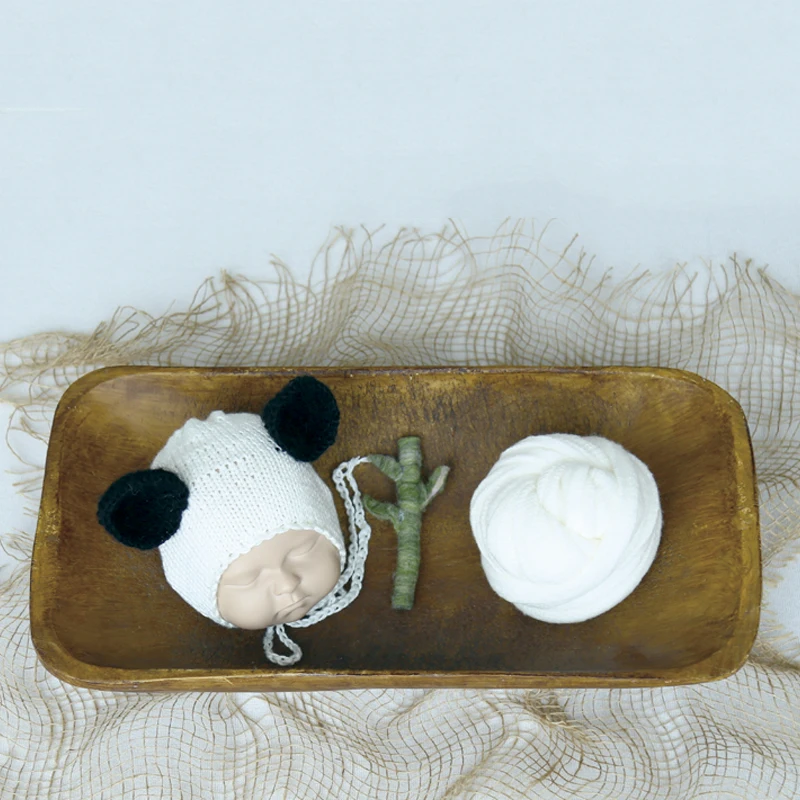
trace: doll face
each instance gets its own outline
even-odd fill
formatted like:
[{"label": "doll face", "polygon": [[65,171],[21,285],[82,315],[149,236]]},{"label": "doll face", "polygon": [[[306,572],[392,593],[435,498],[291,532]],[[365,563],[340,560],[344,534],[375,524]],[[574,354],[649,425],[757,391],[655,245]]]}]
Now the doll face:
[{"label": "doll face", "polygon": [[301,619],[317,603],[332,591],[340,575],[340,558],[338,549],[326,538],[314,530],[289,530],[258,545],[232,562],[221,577],[217,594],[218,610],[223,619],[242,629],[256,630]]}]

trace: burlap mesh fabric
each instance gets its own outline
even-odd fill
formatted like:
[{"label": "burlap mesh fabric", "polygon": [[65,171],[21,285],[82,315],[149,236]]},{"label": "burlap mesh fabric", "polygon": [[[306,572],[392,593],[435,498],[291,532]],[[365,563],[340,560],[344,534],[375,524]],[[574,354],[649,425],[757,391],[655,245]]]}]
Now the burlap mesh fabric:
[{"label": "burlap mesh fabric", "polygon": [[619,279],[590,269],[576,246],[552,252],[534,225],[508,225],[492,236],[469,238],[455,226],[430,236],[406,230],[393,237],[341,231],[325,244],[310,282],[301,286],[279,262],[264,280],[226,275],[204,282],[189,309],[158,318],[124,308],[88,335],[48,334],[5,344],[3,396],[18,405],[8,440],[29,464],[22,486],[35,510],[49,422],[60,394],[78,375],[102,365],[659,365],[693,370],[721,385],[740,401],[751,425],[759,480],[765,579],[763,624],[751,659],[735,676],[716,683],[653,690],[465,691],[378,690],[338,693],[146,695],[102,693],[65,686],[42,668],[30,643],[26,601],[32,532],[5,532],[2,545],[19,559],[19,570],[2,585],[0,625],[0,796],[18,798],[562,798],[633,799],[792,798],[800,796],[800,640],[770,609],[770,592],[800,551],[800,338],[800,299],[772,281],[767,273],[739,261]]}]

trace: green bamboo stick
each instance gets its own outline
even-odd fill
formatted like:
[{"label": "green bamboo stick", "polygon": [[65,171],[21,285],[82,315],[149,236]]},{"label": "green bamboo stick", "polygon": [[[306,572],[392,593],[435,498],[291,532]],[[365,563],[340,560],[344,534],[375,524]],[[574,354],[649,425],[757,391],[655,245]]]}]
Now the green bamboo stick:
[{"label": "green bamboo stick", "polygon": [[377,454],[368,456],[368,460],[396,484],[397,504],[392,504],[364,495],[363,500],[365,509],[378,518],[392,523],[397,535],[397,561],[392,598],[392,608],[399,610],[410,610],[413,606],[420,561],[420,537],[422,514],[427,506],[444,488],[450,468],[442,465],[434,469],[426,483],[422,479],[422,459],[420,438],[415,435],[398,439],[398,458]]}]

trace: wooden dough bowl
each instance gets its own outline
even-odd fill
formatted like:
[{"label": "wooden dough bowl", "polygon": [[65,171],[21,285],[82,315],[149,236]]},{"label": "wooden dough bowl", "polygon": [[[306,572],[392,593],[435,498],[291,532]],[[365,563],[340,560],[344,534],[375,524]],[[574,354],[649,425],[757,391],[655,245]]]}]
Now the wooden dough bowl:
[{"label": "wooden dough bowl", "polygon": [[[322,690],[377,687],[642,687],[710,681],[730,675],[746,660],[758,627],[761,585],[758,517],[752,449],[742,408],[721,388],[688,372],[651,368],[539,369],[535,368],[211,369],[128,367],[98,370],[76,381],[63,396],[54,419],[32,567],[30,629],[39,657],[51,672],[72,684],[110,690]],[[215,409],[257,412],[293,375],[311,373],[331,386],[343,417],[337,442],[314,466],[330,486],[333,467],[357,454],[394,453],[399,436],[420,435],[426,471],[445,463],[453,468],[445,491],[428,507],[423,520],[422,567],[413,611],[394,612],[389,605],[396,549],[392,526],[375,520],[362,593],[349,608],[310,628],[291,631],[305,653],[300,663],[290,668],[273,667],[264,657],[260,633],[225,629],[197,614],[165,583],[158,551],[140,552],[117,544],[96,522],[96,500],[112,481],[125,472],[146,468],[172,432],[193,416],[203,418]],[[662,542],[654,564],[634,593],[608,613],[579,624],[547,624],[528,618],[492,592],[484,576],[469,523],[469,503],[474,490],[505,448],[526,436],[555,432],[604,436],[620,443],[649,466],[658,484],[664,517]],[[362,490],[392,501],[394,485],[369,464],[355,471]],[[336,494],[343,531],[348,525]]]}]

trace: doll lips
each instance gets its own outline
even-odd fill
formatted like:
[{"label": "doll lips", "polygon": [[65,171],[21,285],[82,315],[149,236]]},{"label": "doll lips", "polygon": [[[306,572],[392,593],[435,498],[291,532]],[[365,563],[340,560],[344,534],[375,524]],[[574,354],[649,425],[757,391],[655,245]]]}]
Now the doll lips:
[{"label": "doll lips", "polygon": [[284,617],[296,610],[305,603],[306,599],[307,598],[303,597],[298,600],[288,605],[281,609],[280,614]]}]

